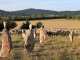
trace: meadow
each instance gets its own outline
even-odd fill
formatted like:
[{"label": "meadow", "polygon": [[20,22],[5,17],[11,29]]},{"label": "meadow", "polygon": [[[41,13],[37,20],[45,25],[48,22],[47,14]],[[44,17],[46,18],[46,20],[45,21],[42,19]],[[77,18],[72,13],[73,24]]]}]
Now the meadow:
[{"label": "meadow", "polygon": [[[47,36],[46,34],[46,40],[43,40],[45,41],[41,44],[39,44],[39,38],[37,35],[36,40],[36,41],[34,49],[31,55],[28,55],[28,54],[24,46],[24,40],[22,39],[22,35],[20,34],[11,34],[13,44],[13,48],[10,53],[10,56],[7,58],[0,58],[2,60],[80,60],[80,35],[74,36],[73,41],[74,42],[70,42],[69,39],[69,37],[67,36],[63,36],[59,35],[55,36],[57,35],[51,36]],[[78,20],[73,20],[75,21],[71,20],[67,20],[64,19],[60,20],[49,20],[51,21],[47,20],[42,21],[40,20],[44,25],[46,29],[61,28],[80,28],[80,21]],[[22,22],[17,22],[18,24],[17,28],[18,27],[24,22],[24,21]],[[33,24],[34,24],[39,21],[39,20],[37,21],[29,21]],[[2,44],[1,39],[1,33],[0,36],[0,51],[1,49],[1,42]]]},{"label": "meadow", "polygon": [[[48,20],[33,20],[29,22],[34,25],[38,22],[42,22],[45,27],[45,29],[49,29],[60,28],[67,28],[71,29],[69,28],[75,29],[73,28],[78,29],[80,29],[80,21],[76,19],[77,20],[65,19],[52,19]],[[24,22],[26,21],[19,21],[17,22],[16,22],[18,26],[16,27],[19,28],[23,23]]]},{"label": "meadow", "polygon": [[[37,35],[36,42],[36,43],[33,51],[31,55],[28,55],[26,49],[24,47],[24,40],[23,40],[21,35],[19,34],[12,34],[11,37],[12,35],[13,48],[10,53],[10,56],[7,58],[0,58],[2,60],[6,60],[4,59],[9,60],[79,60],[80,58],[80,36],[74,36],[74,40],[72,44],[69,40],[69,37],[67,36],[60,36],[62,35],[54,36],[48,36],[47,35],[46,40],[44,40],[43,44],[39,44],[39,39]],[[0,39],[0,51],[1,49],[1,37]]]}]

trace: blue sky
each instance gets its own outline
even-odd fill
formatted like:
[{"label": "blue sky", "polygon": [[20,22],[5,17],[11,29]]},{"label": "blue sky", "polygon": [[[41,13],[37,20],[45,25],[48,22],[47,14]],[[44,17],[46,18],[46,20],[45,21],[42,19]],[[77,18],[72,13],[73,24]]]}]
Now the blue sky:
[{"label": "blue sky", "polygon": [[12,11],[25,9],[32,8],[41,9],[52,10],[59,11],[72,10],[70,11],[74,10],[72,11],[80,10],[80,0],[0,0],[0,8],[1,10]]}]

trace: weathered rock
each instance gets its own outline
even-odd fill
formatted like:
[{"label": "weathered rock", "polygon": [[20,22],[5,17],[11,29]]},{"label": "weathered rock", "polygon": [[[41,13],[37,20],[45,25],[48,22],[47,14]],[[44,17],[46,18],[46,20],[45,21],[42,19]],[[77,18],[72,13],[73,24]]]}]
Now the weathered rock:
[{"label": "weathered rock", "polygon": [[40,45],[43,41],[43,39],[44,41],[46,37],[45,34],[43,27],[42,26],[39,30],[40,35],[39,33],[40,37]]},{"label": "weathered rock", "polygon": [[12,47],[12,43],[10,33],[5,29],[3,29],[2,34],[2,48],[0,52],[0,57],[8,57],[10,53]]},{"label": "weathered rock", "polygon": [[26,30],[26,37],[27,35],[26,39],[25,44],[26,42],[26,48],[28,52],[34,51],[33,50],[35,44],[34,31],[35,30]]},{"label": "weathered rock", "polygon": [[73,43],[73,31],[70,31],[69,38],[71,43],[72,41]]},{"label": "weathered rock", "polygon": [[[24,40],[25,42],[26,40],[27,36],[26,38],[26,34],[25,30],[22,30],[22,37]],[[25,44],[26,46],[26,41]]]},{"label": "weathered rock", "polygon": [[22,33],[23,38],[25,42],[25,46],[28,52],[32,52],[35,44],[35,38],[34,34],[35,36],[35,32],[36,31],[32,30],[32,25],[29,25],[29,28],[31,28],[27,30],[23,30]]}]

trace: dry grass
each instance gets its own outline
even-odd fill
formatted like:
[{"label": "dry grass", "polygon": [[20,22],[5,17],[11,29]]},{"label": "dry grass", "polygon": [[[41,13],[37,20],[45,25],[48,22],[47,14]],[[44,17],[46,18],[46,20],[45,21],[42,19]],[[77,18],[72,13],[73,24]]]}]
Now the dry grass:
[{"label": "dry grass", "polygon": [[[9,57],[7,58],[3,58],[5,59],[0,58],[2,60],[80,60],[80,35],[78,36],[74,36],[74,40],[72,44],[69,40],[69,37],[67,36],[59,36],[61,35],[55,36],[47,36],[47,37],[43,44],[41,45],[39,44],[39,40],[38,36],[36,39],[36,43],[32,54],[30,55],[28,55],[26,49],[24,47],[24,41],[21,36],[20,34],[12,34],[11,37],[12,35],[13,48],[11,52]],[[60,19],[56,20],[46,20],[40,21],[46,26],[44,27],[50,29],[55,28],[80,28],[80,21],[76,20],[75,21],[71,20]],[[36,21],[29,21],[33,24],[34,24],[40,20]],[[22,22],[17,22],[19,27],[20,25],[21,27]],[[0,51],[1,49],[1,34],[0,36]]]},{"label": "dry grass", "polygon": [[[30,55],[28,55],[26,49],[24,47],[24,43],[23,38],[22,40],[20,33],[19,35],[17,34],[13,34],[12,37],[13,44],[13,48],[11,52],[9,57],[5,59],[8,60],[79,60],[80,58],[80,36],[75,36],[74,39],[73,43],[70,43],[69,40],[68,36],[59,36],[61,35],[55,36],[50,36],[52,37],[47,36],[47,37],[43,44],[41,45],[39,44],[39,40],[37,36],[36,41],[36,42],[33,53]],[[0,49],[1,47],[1,38],[0,40]]]},{"label": "dry grass", "polygon": [[[29,21],[33,24],[35,24],[40,21],[41,22],[43,23],[46,29],[61,28],[77,28],[75,29],[80,28],[80,21],[78,20],[72,20],[60,19],[53,19],[51,20],[39,20],[35,21],[37,20],[31,21]],[[19,28],[21,26],[24,21],[19,21],[21,22],[17,22]]]}]

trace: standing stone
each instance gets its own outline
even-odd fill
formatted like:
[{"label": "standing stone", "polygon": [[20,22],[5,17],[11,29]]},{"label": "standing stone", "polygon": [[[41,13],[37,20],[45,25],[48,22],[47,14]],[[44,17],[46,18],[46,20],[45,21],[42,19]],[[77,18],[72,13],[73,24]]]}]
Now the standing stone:
[{"label": "standing stone", "polygon": [[10,53],[12,47],[12,43],[10,33],[7,31],[9,30],[3,29],[2,34],[2,48],[0,52],[0,57],[8,57]]},{"label": "standing stone", "polygon": [[23,37],[25,42],[25,46],[28,52],[32,52],[35,44],[35,39],[34,34],[34,30],[32,30],[32,26],[30,25],[29,24],[29,29],[24,31],[22,31],[22,35],[25,37]]},{"label": "standing stone", "polygon": [[[26,38],[27,38],[25,30],[22,30],[22,36],[24,40],[25,42],[26,40]],[[25,43],[24,45],[26,45],[26,41]]]},{"label": "standing stone", "polygon": [[36,28],[34,31],[34,37],[36,40]]},{"label": "standing stone", "polygon": [[5,21],[3,22],[4,28],[6,28],[6,22]]},{"label": "standing stone", "polygon": [[45,34],[43,27],[42,26],[39,30],[40,35],[39,33],[40,37],[40,45],[43,41],[43,39],[44,41],[46,37]]},{"label": "standing stone", "polygon": [[34,31],[32,30],[27,30],[26,32],[27,34],[26,35],[27,37],[25,43],[26,41],[26,48],[28,52],[34,51],[33,50],[35,44]]},{"label": "standing stone", "polygon": [[69,36],[70,42],[73,42],[73,31],[70,31]]}]

